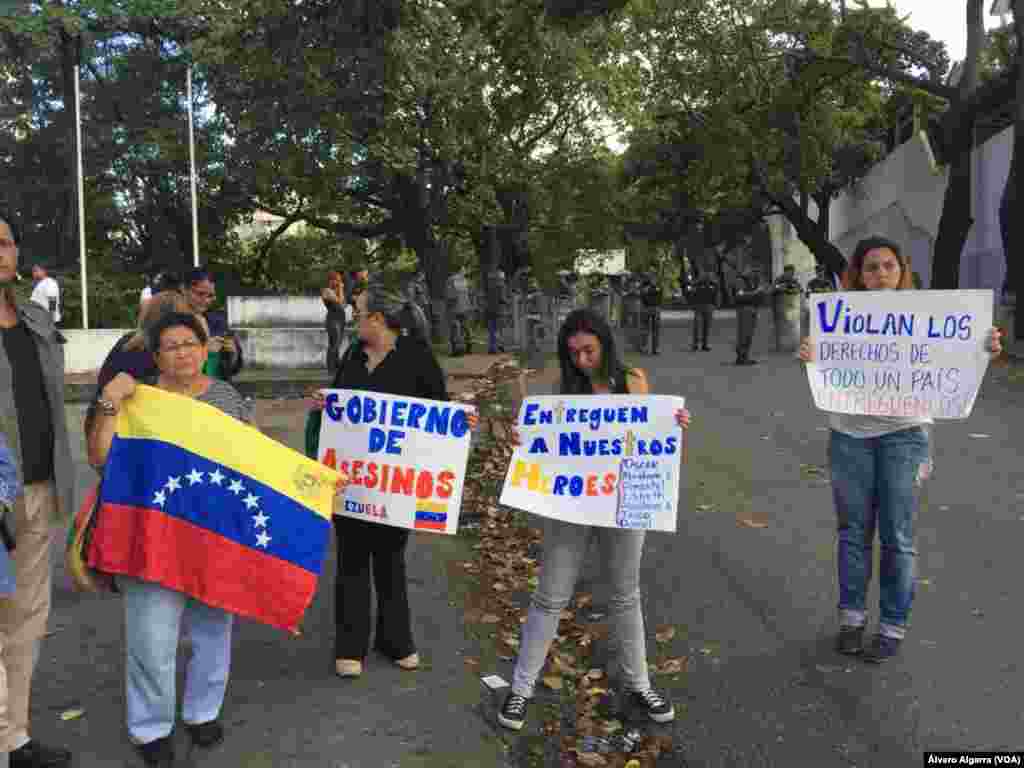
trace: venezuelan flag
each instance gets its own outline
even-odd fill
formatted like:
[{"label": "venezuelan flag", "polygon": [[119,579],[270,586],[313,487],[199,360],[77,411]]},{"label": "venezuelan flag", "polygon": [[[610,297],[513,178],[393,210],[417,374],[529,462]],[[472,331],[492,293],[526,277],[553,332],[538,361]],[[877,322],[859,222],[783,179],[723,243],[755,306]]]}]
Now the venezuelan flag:
[{"label": "venezuelan flag", "polygon": [[142,384],[118,414],[117,429],[102,479],[99,514],[88,555],[89,565],[100,571],[145,579],[192,596],[213,606],[297,633],[297,627],[314,594],[325,553],[338,474],[279,443],[209,405]]},{"label": "venezuelan flag", "polygon": [[447,525],[447,505],[441,503],[428,501],[417,501],[414,523],[414,529],[439,531],[442,532],[446,531]]}]

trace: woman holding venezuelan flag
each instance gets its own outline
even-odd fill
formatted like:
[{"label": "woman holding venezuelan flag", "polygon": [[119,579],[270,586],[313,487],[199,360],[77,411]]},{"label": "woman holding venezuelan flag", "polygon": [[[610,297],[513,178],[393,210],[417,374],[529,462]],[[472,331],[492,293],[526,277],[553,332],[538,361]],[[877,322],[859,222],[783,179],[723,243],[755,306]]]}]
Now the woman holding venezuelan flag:
[{"label": "woman holding venezuelan flag", "polygon": [[[185,673],[183,717],[193,744],[209,748],[224,740],[219,716],[227,685],[231,654],[232,614],[155,583],[118,575],[115,583],[123,595],[125,611],[127,729],[147,766],[171,766],[174,759],[172,733],[175,722],[176,659],[182,622],[193,649]],[[206,376],[202,371],[208,352],[208,335],[202,320],[192,313],[167,313],[146,330],[146,345],[155,359],[158,375],[143,382],[211,405],[241,421],[250,422],[249,404],[229,383]],[[102,388],[97,402],[94,425],[87,437],[89,463],[101,471],[110,451],[121,404],[135,394],[137,381],[130,373],[120,372]]]}]

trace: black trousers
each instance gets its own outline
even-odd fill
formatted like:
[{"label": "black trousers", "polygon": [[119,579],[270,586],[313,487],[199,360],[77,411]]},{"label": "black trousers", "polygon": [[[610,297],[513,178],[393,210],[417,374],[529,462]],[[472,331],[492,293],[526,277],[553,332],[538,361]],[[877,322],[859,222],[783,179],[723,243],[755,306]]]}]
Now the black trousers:
[{"label": "black trousers", "polygon": [[698,346],[705,347],[709,347],[708,343],[710,330],[714,309],[712,305],[696,305],[694,308],[693,331],[692,336],[692,345],[695,350]]},{"label": "black trousers", "polygon": [[652,308],[648,310],[648,323],[650,338],[650,350],[651,354],[657,354],[660,345],[661,327],[661,313],[659,308]]},{"label": "black trousers", "polygon": [[333,377],[337,371],[339,360],[339,351],[344,338],[345,325],[343,320],[340,322],[327,322],[326,327],[328,338],[328,347],[326,355],[326,364],[329,374]]},{"label": "black trousers", "polygon": [[758,322],[758,308],[754,306],[738,306],[737,311],[737,319],[738,323],[737,334],[737,360],[749,360],[750,352]]},{"label": "black trousers", "polygon": [[368,655],[371,623],[371,568],[377,600],[377,613],[374,648],[388,658],[398,660],[416,652],[412,636],[405,558],[409,530],[345,517],[334,517],[334,524],[338,547],[336,591],[336,624],[335,659],[363,659]]}]

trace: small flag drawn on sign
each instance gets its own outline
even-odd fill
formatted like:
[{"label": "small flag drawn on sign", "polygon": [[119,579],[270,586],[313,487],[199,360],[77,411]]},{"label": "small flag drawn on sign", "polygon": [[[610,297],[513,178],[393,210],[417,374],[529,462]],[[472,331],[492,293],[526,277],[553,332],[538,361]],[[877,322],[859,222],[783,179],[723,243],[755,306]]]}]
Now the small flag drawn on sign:
[{"label": "small flag drawn on sign", "polygon": [[445,531],[447,526],[447,505],[436,502],[426,501],[417,502],[414,528],[422,530]]}]

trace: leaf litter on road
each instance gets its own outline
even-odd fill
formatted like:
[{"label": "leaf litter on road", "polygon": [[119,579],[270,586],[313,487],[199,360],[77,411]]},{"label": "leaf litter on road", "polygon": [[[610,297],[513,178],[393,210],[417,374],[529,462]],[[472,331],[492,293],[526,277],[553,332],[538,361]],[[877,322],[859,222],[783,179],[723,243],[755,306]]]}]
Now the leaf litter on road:
[{"label": "leaf litter on road", "polygon": [[[479,520],[479,540],[472,548],[474,559],[459,564],[461,571],[475,586],[471,605],[467,603],[464,624],[490,625],[497,659],[512,662],[527,611],[516,597],[538,587],[540,531],[522,524],[522,514],[496,503],[512,453],[511,434],[517,410],[499,402],[516,380],[532,374],[509,362],[499,362],[475,382],[467,401],[477,406],[481,421],[470,455],[463,498],[463,514],[467,520]],[[594,644],[608,636],[609,627],[602,612],[594,610],[592,593],[580,593],[560,615],[559,630],[540,683],[565,701],[568,696],[575,700],[576,717],[571,728],[564,729],[559,712],[561,704],[540,714],[540,731],[560,744],[563,765],[604,765],[621,768],[627,765],[651,768],[660,753],[672,747],[671,737],[622,733],[623,723],[613,716],[608,706],[609,691],[605,672],[589,662]],[[651,665],[657,674],[675,675],[686,671],[688,657],[667,658]],[[655,634],[660,645],[671,641],[676,635],[675,627],[664,625]],[[601,754],[593,749],[587,739],[603,738]],[[697,505],[698,513],[715,509],[714,503]]]}]

